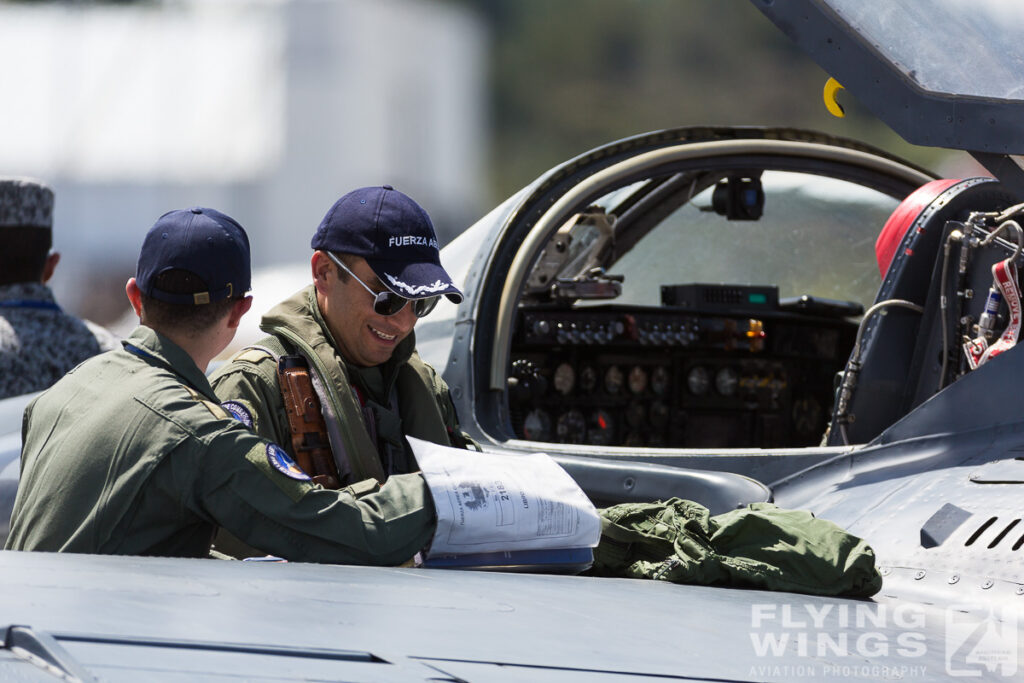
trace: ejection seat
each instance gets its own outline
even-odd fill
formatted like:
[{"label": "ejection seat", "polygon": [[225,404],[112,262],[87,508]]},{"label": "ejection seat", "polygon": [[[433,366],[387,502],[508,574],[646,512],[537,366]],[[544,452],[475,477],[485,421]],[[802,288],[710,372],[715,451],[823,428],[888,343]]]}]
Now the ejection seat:
[{"label": "ejection seat", "polygon": [[845,406],[840,390],[827,440],[828,445],[867,443],[938,390],[942,364],[941,340],[937,340],[941,273],[948,221],[964,221],[972,211],[999,211],[1015,203],[1014,197],[992,178],[972,178],[963,180],[947,179],[929,182],[908,196],[895,210],[883,228],[876,243],[876,256],[883,279],[874,304],[896,300],[909,302],[920,310],[902,305],[881,306],[864,320],[859,347],[853,353],[855,381],[849,383]]}]

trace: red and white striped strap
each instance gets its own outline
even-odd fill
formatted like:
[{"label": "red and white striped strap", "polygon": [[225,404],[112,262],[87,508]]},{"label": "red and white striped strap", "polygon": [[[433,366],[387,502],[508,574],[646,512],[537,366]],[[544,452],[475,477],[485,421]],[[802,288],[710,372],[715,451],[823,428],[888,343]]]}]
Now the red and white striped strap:
[{"label": "red and white striped strap", "polygon": [[1021,298],[1017,278],[1016,266],[1010,258],[992,265],[993,279],[1009,308],[1010,320],[1006,328],[998,340],[991,345],[982,337],[966,342],[964,348],[968,363],[973,370],[998,355],[1013,347],[1018,341],[1021,325]]}]

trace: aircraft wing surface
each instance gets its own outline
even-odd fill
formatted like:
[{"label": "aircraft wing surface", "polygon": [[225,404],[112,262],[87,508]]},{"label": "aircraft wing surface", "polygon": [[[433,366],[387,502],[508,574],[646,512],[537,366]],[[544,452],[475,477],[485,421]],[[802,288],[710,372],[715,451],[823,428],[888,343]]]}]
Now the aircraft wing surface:
[{"label": "aircraft wing surface", "polygon": [[[884,600],[861,601],[625,579],[414,569],[7,552],[0,553],[0,582],[19,589],[0,592],[0,634],[6,633],[6,648],[0,651],[0,678],[29,680],[41,670],[24,658],[26,649],[60,667],[67,676],[106,681],[170,680],[523,681],[618,681],[689,680],[739,681],[792,680],[802,671],[807,680],[844,679],[863,672],[908,677],[915,666],[920,680],[942,677],[945,647],[941,612],[921,605],[896,609]],[[864,641],[866,619],[872,637]]]}]

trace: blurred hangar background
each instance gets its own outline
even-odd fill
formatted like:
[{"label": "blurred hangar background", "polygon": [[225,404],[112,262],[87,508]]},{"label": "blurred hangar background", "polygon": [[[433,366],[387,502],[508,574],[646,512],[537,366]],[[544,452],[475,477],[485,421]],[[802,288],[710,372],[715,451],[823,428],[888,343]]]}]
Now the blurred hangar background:
[{"label": "blurred hangar background", "polygon": [[64,254],[52,286],[65,309],[104,324],[113,324],[127,309],[123,291],[145,231],[166,210],[194,205],[213,206],[237,218],[251,234],[254,267],[263,269],[308,261],[310,235],[335,198],[360,185],[391,183],[417,199],[430,213],[443,243],[451,239],[496,204],[550,167],[601,143],[658,128],[708,124],[802,126],[860,139],[954,174],[963,160],[938,158],[935,151],[909,147],[847,97],[845,120],[829,117],[820,100],[826,75],[794,49],[748,2],[736,0],[159,0],[103,2],[7,1],[0,6],[0,175],[36,176],[56,189],[55,248]]}]

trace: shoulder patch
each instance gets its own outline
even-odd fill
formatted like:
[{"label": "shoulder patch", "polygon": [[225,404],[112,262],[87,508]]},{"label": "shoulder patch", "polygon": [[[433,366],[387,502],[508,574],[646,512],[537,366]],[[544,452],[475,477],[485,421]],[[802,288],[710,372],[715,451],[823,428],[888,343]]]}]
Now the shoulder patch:
[{"label": "shoulder patch", "polygon": [[231,400],[220,403],[220,406],[232,417],[243,424],[251,430],[255,430],[256,421],[255,412],[247,402],[243,400]]},{"label": "shoulder patch", "polygon": [[197,391],[186,385],[182,385],[193,398],[198,402],[202,403],[209,411],[212,415],[218,419],[229,419],[231,416],[226,410],[216,403],[208,400]]},{"label": "shoulder patch", "polygon": [[272,467],[283,474],[293,479],[300,481],[311,481],[310,476],[303,471],[281,447],[276,444],[268,443],[266,447],[267,460]]},{"label": "shoulder patch", "polygon": [[[294,502],[301,500],[305,494],[316,488],[312,481],[299,470],[304,477],[303,479],[297,479],[290,476],[281,476],[281,471],[272,463],[269,453],[271,446],[280,450],[280,447],[265,442],[261,440],[251,447],[245,455],[245,459]],[[286,459],[291,460],[281,448]]]},{"label": "shoulder patch", "polygon": [[266,349],[253,348],[249,347],[239,352],[231,361],[243,361],[253,363],[257,363],[267,358],[273,358],[273,355]]},{"label": "shoulder patch", "polygon": [[217,419],[230,419],[231,415],[218,404],[207,400],[203,400],[202,403]]}]

